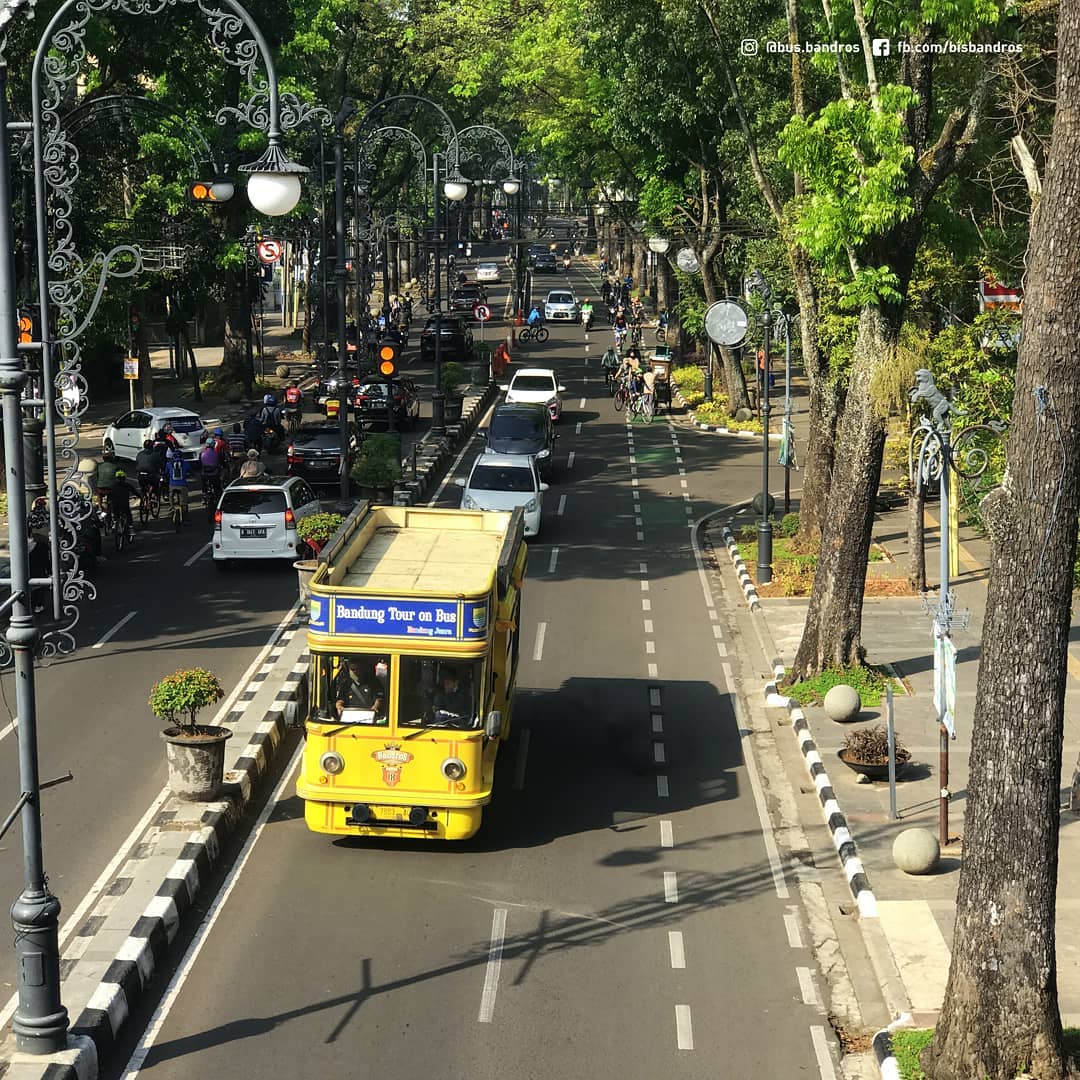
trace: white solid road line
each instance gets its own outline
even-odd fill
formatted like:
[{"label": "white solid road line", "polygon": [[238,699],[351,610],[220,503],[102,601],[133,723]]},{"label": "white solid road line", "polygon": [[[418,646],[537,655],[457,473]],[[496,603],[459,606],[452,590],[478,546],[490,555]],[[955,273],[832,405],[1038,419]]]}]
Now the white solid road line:
[{"label": "white solid road line", "polygon": [[798,916],[794,912],[790,912],[784,915],[784,924],[790,948],[801,949],[803,946]]},{"label": "white solid road line", "polygon": [[556,570],[559,552],[559,548],[557,546],[552,549],[549,561],[548,572],[553,574]]},{"label": "white solid road line", "polygon": [[664,819],[660,821],[661,845],[662,848],[673,848],[673,836],[672,821]]},{"label": "white solid road line", "polygon": [[546,633],[546,622],[538,622],[537,632],[534,650],[533,659],[538,662],[542,660],[545,635]]},{"label": "white solid road line", "polygon": [[478,1019],[482,1023],[490,1023],[493,1018],[495,1002],[498,986],[506,925],[507,909],[498,907],[493,913],[492,927],[489,954]]},{"label": "white solid road line", "polygon": [[677,880],[677,874],[674,872],[667,871],[663,872],[665,902],[670,903],[677,903],[679,898]]},{"label": "white solid road line", "polygon": [[286,790],[302,757],[304,748],[302,742],[295,751],[271,797],[264,806],[234,865],[227,875],[221,889],[215,897],[156,1008],[139,1043],[124,1069],[122,1080],[138,1075],[191,971],[211,933],[221,912],[232,893],[263,830]]},{"label": "white solid road line", "polygon": [[812,1042],[822,1080],[836,1080],[836,1075],[823,1026],[812,1026],[810,1029]]},{"label": "white solid road line", "polygon": [[557,516],[563,516],[565,511],[567,496],[566,494],[561,494],[557,510]]},{"label": "white solid road line", "polygon": [[694,1050],[693,1038],[690,1007],[686,1005],[675,1005],[677,1040],[678,1050]]},{"label": "white solid road line", "polygon": [[93,649],[100,649],[124,626],[137,614],[136,610],[131,611],[105,633],[99,641],[92,646]]},{"label": "white solid road line", "polygon": [[184,563],[184,567],[189,567],[195,563],[199,559],[211,548],[211,543],[207,542],[192,556]]},{"label": "white solid road line", "polygon": [[803,1002],[809,1005],[816,1005],[819,1003],[818,998],[811,975],[810,969],[806,967],[797,967],[796,970],[797,977]]},{"label": "white solid road line", "polygon": [[685,960],[684,943],[682,933],[678,931],[669,931],[668,934],[671,967],[674,969],[684,969],[686,965]]},{"label": "white solid road line", "polygon": [[517,790],[523,790],[524,786],[530,737],[530,730],[526,728],[521,730],[516,756],[513,787]]}]

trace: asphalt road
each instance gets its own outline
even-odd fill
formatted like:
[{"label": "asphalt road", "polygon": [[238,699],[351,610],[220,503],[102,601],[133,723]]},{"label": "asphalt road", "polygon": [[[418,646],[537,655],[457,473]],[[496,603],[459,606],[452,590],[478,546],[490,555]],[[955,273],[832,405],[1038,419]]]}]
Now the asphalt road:
[{"label": "asphalt road", "polygon": [[[722,607],[709,615],[687,525],[718,505],[752,491],[758,459],[746,443],[701,438],[664,420],[628,429],[603,389],[595,359],[607,336],[594,333],[587,364],[581,330],[560,327],[528,360],[555,366],[568,387],[554,484],[545,497],[543,531],[531,546],[513,743],[505,747],[496,798],[476,839],[453,846],[330,840],[307,832],[290,773],[189,963],[182,966],[127,1074],[166,1080],[268,1077],[585,1079],[833,1076],[819,983],[794,897],[780,894],[759,819],[724,658],[735,647]],[[451,484],[441,498],[453,506],[459,493]]]}]

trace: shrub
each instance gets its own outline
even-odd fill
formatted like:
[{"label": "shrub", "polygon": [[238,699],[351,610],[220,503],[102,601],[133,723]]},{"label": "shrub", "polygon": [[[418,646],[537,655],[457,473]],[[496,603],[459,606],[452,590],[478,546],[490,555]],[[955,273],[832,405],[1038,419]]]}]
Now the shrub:
[{"label": "shrub", "polygon": [[699,391],[687,391],[682,394],[686,406],[694,410],[704,402],[704,393]]},{"label": "shrub", "polygon": [[704,373],[698,366],[684,365],[673,370],[671,374],[671,382],[682,391],[685,397],[687,392],[704,392]]},{"label": "shrub", "polygon": [[780,535],[786,538],[794,537],[798,531],[799,525],[799,513],[793,512],[784,515],[780,522],[779,529]]},{"label": "shrub", "polygon": [[442,378],[443,388],[446,393],[453,393],[461,386],[468,383],[469,376],[466,367],[460,363],[452,361],[442,364]]},{"label": "shrub", "polygon": [[195,714],[201,709],[220,700],[225,695],[219,679],[210,671],[200,668],[180,670],[163,678],[153,686],[148,703],[155,716],[190,733],[195,733]]},{"label": "shrub", "polygon": [[711,402],[702,402],[695,410],[696,419],[702,423],[731,426],[727,411],[726,406],[715,400]]},{"label": "shrub", "polygon": [[[842,747],[852,759],[865,764],[888,764],[888,739],[886,727],[880,725],[867,729],[851,731],[845,736]],[[903,747],[898,738],[894,737],[895,760],[899,764],[906,763],[910,758],[910,752]]]},{"label": "shrub", "polygon": [[297,524],[297,533],[298,539],[306,543],[317,555],[345,520],[342,515],[334,513],[316,513],[300,519]]},{"label": "shrub", "polygon": [[401,477],[401,465],[398,456],[400,444],[396,436],[383,434],[369,436],[364,442],[359,455],[350,473],[352,480],[364,487],[380,489],[392,488]]}]

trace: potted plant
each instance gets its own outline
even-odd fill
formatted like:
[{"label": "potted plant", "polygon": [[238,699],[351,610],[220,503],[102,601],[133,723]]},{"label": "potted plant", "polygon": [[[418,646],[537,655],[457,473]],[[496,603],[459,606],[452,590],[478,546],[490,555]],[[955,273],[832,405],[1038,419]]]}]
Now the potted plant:
[{"label": "potted plant", "polygon": [[169,786],[178,798],[188,801],[211,801],[219,795],[223,779],[225,743],[232,733],[223,727],[196,724],[196,714],[202,709],[219,701],[225,694],[220,682],[212,672],[202,668],[180,669],[160,680],[152,688],[148,703],[155,716],[168,724],[161,734],[166,743]]},{"label": "potted plant", "polygon": [[462,417],[463,399],[462,388],[469,383],[468,372],[463,364],[456,362],[449,362],[442,365],[442,384],[445,395],[444,412],[446,423],[459,423]]},{"label": "potted plant", "polygon": [[398,456],[400,444],[396,436],[384,435],[372,435],[365,440],[350,474],[351,478],[361,488],[360,495],[372,502],[392,503],[394,486],[401,477],[401,464]]},{"label": "potted plant", "polygon": [[[880,726],[849,732],[846,736],[839,752],[840,759],[851,769],[872,779],[885,779],[888,775],[888,737],[886,727]],[[897,773],[910,761],[910,753],[894,736],[894,753]]]},{"label": "potted plant", "polygon": [[334,513],[317,513],[301,518],[297,524],[297,538],[308,546],[315,558],[298,560],[292,564],[297,571],[300,600],[302,606],[307,609],[310,598],[310,582],[318,566],[317,556],[345,520],[342,515]]}]

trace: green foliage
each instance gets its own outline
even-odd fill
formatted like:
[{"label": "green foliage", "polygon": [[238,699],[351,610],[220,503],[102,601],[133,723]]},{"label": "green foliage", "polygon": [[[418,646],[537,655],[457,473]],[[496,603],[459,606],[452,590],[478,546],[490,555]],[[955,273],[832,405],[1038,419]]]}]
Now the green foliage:
[{"label": "green foliage", "polygon": [[852,686],[859,695],[862,707],[867,708],[879,707],[889,678],[873,666],[853,665],[846,668],[827,668],[815,677],[785,686],[782,692],[802,704],[821,704],[825,695],[833,686],[844,684]]},{"label": "green foliage", "polygon": [[196,713],[201,709],[218,701],[225,695],[219,679],[211,672],[202,668],[180,669],[163,678],[152,687],[148,704],[156,717],[188,731],[194,731]]},{"label": "green foliage", "polygon": [[892,1050],[898,1064],[901,1076],[906,1080],[926,1080],[919,1061],[920,1054],[933,1041],[934,1029],[899,1029],[891,1033]]},{"label": "green foliage", "polygon": [[779,531],[780,535],[786,538],[794,537],[798,531],[799,525],[799,514],[796,512],[791,512],[783,516],[780,522]]},{"label": "green foliage", "polygon": [[682,391],[684,396],[689,392],[701,392],[704,388],[704,371],[696,365],[684,365],[673,369],[671,376],[672,383]]},{"label": "green foliage", "polygon": [[469,375],[465,366],[457,362],[447,362],[442,365],[442,377],[444,390],[448,393],[455,393],[462,386],[466,385],[469,380]]},{"label": "green foliage", "polygon": [[297,535],[299,540],[318,551],[326,544],[346,519],[342,515],[334,513],[315,513],[302,518],[297,523]]},{"label": "green foliage", "polygon": [[398,456],[400,444],[395,437],[387,435],[370,435],[364,442],[350,473],[352,480],[363,487],[382,489],[392,488],[401,478],[401,464]]}]

